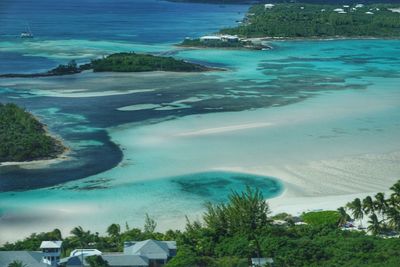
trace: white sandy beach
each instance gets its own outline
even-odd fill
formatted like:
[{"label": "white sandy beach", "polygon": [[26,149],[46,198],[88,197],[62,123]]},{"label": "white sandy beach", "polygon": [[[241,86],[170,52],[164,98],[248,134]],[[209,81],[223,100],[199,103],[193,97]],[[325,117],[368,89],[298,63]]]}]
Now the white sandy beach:
[{"label": "white sandy beach", "polygon": [[[397,139],[400,133],[399,114],[399,96],[396,90],[388,90],[376,98],[377,91],[373,87],[367,91],[352,91],[329,93],[309,99],[297,104],[280,107],[239,112],[218,113],[188,116],[179,119],[145,125],[123,125],[109,130],[111,137],[124,150],[125,158],[118,167],[94,177],[83,180],[113,177],[110,190],[73,192],[67,191],[50,191],[47,197],[36,198],[43,193],[32,191],[30,198],[38,202],[25,215],[9,213],[1,217],[2,231],[2,242],[14,240],[34,232],[50,230],[57,226],[66,234],[77,224],[95,231],[104,232],[106,226],[113,222],[123,224],[128,220],[132,226],[139,227],[143,225],[144,212],[151,212],[159,222],[158,230],[184,228],[186,214],[192,219],[199,219],[202,212],[201,201],[182,198],[181,193],[168,188],[150,188],[134,193],[135,184],[184,174],[219,170],[262,175],[279,179],[284,184],[284,192],[276,198],[268,199],[273,213],[286,212],[296,215],[312,210],[334,210],[357,197],[361,197],[381,191],[385,192],[400,177],[400,144]],[[397,82],[393,80],[385,85],[396,87]],[[8,202],[18,209],[19,203]],[[52,205],[46,203],[48,197]]]}]

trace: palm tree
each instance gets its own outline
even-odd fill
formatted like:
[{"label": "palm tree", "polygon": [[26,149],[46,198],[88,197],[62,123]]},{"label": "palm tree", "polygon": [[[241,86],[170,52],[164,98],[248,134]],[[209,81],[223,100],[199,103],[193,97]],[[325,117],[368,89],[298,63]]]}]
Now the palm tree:
[{"label": "palm tree", "polygon": [[88,238],[89,232],[84,231],[82,227],[80,226],[73,228],[70,233],[74,236],[74,242],[82,248],[84,248],[88,243]]},{"label": "palm tree", "polygon": [[396,183],[390,188],[393,192],[388,200],[390,206],[393,207],[394,207],[400,210],[400,180]]},{"label": "palm tree", "polygon": [[374,203],[371,197],[369,196],[367,196],[364,200],[363,198],[362,205],[364,207],[362,207],[365,214],[368,214],[372,212],[373,214],[374,210]]},{"label": "palm tree", "polygon": [[380,233],[381,229],[381,223],[378,219],[377,215],[374,212],[369,218],[371,219],[367,222],[369,223],[368,230],[369,231],[373,234],[376,235]]},{"label": "palm tree", "polygon": [[347,207],[352,211],[352,215],[354,219],[359,220],[360,220],[361,223],[361,219],[362,221],[364,215],[363,212],[361,200],[358,197],[351,202],[347,204]]},{"label": "palm tree", "polygon": [[392,194],[389,199],[386,200],[388,205],[388,207],[393,207],[399,209],[400,209],[400,198],[399,198]]},{"label": "palm tree", "polygon": [[400,180],[398,181],[391,187],[389,188],[395,193],[391,194],[398,197],[400,197]]},{"label": "palm tree", "polygon": [[344,207],[340,207],[339,209],[338,207],[338,211],[340,215],[340,217],[338,222],[338,226],[342,226],[347,223],[346,222],[351,220],[350,216],[347,213]]},{"label": "palm tree", "polygon": [[383,218],[385,215],[386,211],[388,207],[388,203],[385,197],[384,193],[377,193],[375,196],[375,206],[377,211],[382,214]]},{"label": "palm tree", "polygon": [[8,267],[26,267],[28,266],[21,261],[14,260],[14,261],[9,264]]},{"label": "palm tree", "polygon": [[387,217],[389,226],[393,229],[397,231],[400,231],[400,210],[395,208],[396,207],[389,207],[387,210]]},{"label": "palm tree", "polygon": [[120,225],[118,224],[111,224],[107,229],[107,231],[108,235],[115,238],[119,236],[120,232]]}]

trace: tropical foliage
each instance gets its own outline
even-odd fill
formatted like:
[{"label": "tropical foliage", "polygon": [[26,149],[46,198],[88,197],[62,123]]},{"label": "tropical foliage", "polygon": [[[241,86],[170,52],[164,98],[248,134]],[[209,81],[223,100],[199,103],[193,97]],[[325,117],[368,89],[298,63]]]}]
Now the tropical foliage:
[{"label": "tropical foliage", "polygon": [[32,115],[23,109],[14,104],[0,104],[0,162],[13,161],[26,161],[54,157],[64,149],[59,142],[48,135],[47,135],[43,125]]},{"label": "tropical foliage", "polygon": [[278,4],[270,9],[264,7],[264,5],[255,5],[251,7],[244,21],[240,26],[233,28],[223,29],[221,33],[236,34],[245,37],[315,37],[319,38],[324,37],[400,37],[400,14],[389,9],[397,6],[386,4],[374,4],[356,8],[355,5],[344,7],[338,4],[334,5],[308,4],[292,4]]},{"label": "tropical foliage", "polygon": [[375,235],[380,234],[386,234],[396,232],[400,232],[400,180],[389,189],[393,192],[387,197],[381,192],[376,194],[374,197],[368,196],[361,200],[357,198],[345,206],[351,213],[354,219],[361,220],[366,217],[368,218],[368,231]]},{"label": "tropical foliage", "polygon": [[201,65],[187,62],[183,60],[178,60],[171,57],[156,56],[148,54],[137,54],[132,52],[130,53],[119,53],[113,54],[101,59],[93,60],[91,63],[91,68],[96,72],[103,72],[107,71],[118,72],[136,72],[159,71],[188,72],[206,71],[210,69]]},{"label": "tropical foliage", "polygon": [[339,212],[337,211],[316,211],[314,212],[310,212],[302,214],[301,219],[306,223],[311,224],[309,225],[321,226],[326,225],[335,226],[339,225],[340,217],[341,217]]},{"label": "tropical foliage", "polygon": [[[102,251],[122,251],[122,245],[124,241],[152,239],[165,240],[176,240],[178,245],[177,255],[168,262],[167,267],[200,267],[204,266],[233,267],[249,266],[249,258],[254,257],[273,257],[275,266],[400,266],[400,238],[383,238],[377,235],[381,231],[375,231],[376,221],[381,222],[381,215],[377,213],[377,209],[387,210],[384,221],[389,225],[396,225],[396,216],[392,216],[393,209],[398,210],[400,199],[400,180],[391,188],[393,192],[389,198],[383,198],[379,195],[373,199],[376,218],[371,218],[371,236],[363,231],[345,231],[337,226],[343,224],[350,219],[344,207],[337,211],[304,213],[301,217],[309,223],[304,225],[296,225],[292,223],[284,225],[274,225],[272,219],[294,220],[289,214],[281,214],[271,217],[269,207],[260,191],[248,188],[242,193],[232,192],[227,203],[216,204],[210,203],[206,204],[206,210],[201,221],[187,221],[186,229],[182,232],[170,230],[164,233],[155,232],[155,221],[150,216],[146,216],[144,230],[135,228],[131,229],[127,223],[124,230],[117,224],[113,224],[108,227],[106,236],[101,236],[97,233],[92,233],[80,227],[74,228],[71,232],[71,236],[64,238],[64,252],[67,256],[72,249],[81,247],[90,248],[96,248]],[[60,238],[58,230],[49,233],[35,234],[24,240],[13,244],[7,243],[0,250],[38,249],[41,240],[52,238]],[[358,204],[363,202],[356,200],[353,208],[359,212]],[[95,266],[108,266],[103,262],[97,262]],[[365,209],[361,204],[362,213]]]},{"label": "tropical foliage", "polygon": [[249,4],[260,3],[304,3],[325,4],[336,4],[340,2],[344,4],[359,3],[398,3],[398,0],[341,0],[286,0],[170,0],[168,1],[175,2],[189,2],[200,3],[223,4]]},{"label": "tropical foliage", "polygon": [[49,75],[64,75],[73,74],[81,72],[81,71],[77,64],[75,60],[71,60],[68,64],[64,65],[62,64],[55,68],[49,71],[48,72]]}]

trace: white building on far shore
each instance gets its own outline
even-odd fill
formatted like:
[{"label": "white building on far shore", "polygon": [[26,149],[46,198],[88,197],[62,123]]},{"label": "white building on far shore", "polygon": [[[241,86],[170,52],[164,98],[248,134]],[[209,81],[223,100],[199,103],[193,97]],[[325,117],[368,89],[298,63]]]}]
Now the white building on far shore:
[{"label": "white building on far shore", "polygon": [[270,4],[265,4],[264,7],[266,9],[271,9],[276,5],[272,4],[268,3]]},{"label": "white building on far shore", "polygon": [[218,41],[227,42],[237,42],[239,41],[239,37],[235,35],[207,35],[209,36],[204,36],[200,37],[200,41],[203,42],[214,42]]}]

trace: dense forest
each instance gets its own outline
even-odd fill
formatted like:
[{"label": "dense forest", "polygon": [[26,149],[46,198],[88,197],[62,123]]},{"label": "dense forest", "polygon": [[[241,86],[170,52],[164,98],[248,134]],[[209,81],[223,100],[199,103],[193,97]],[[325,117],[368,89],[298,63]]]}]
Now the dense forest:
[{"label": "dense forest", "polygon": [[90,64],[90,68],[95,72],[102,72],[106,71],[119,72],[136,72],[159,71],[186,72],[198,72],[211,70],[212,69],[201,65],[187,62],[183,60],[179,60],[169,57],[156,56],[148,54],[137,54],[132,52],[130,53],[119,53],[113,54],[101,59],[93,60]]},{"label": "dense forest", "polygon": [[222,4],[243,4],[266,3],[302,3],[323,4],[360,4],[383,3],[391,3],[395,4],[400,2],[397,0],[168,0],[174,2],[203,3]]},{"label": "dense forest", "polygon": [[252,6],[243,22],[240,26],[221,30],[222,33],[231,34],[236,34],[243,37],[297,37],[302,38],[306,37],[310,38],[315,37],[319,38],[336,37],[400,37],[400,13],[392,11],[393,5],[379,4],[360,6],[325,5],[303,4],[278,4],[270,8],[265,8],[264,5],[256,5]]},{"label": "dense forest", "polygon": [[23,109],[14,104],[0,104],[0,162],[15,161],[26,161],[51,158],[61,153],[64,149],[60,142],[47,135],[43,125],[32,115]]},{"label": "dense forest", "polygon": [[[6,243],[0,250],[37,250],[43,240],[63,240],[64,256],[68,255],[75,248],[96,248],[104,252],[122,251],[124,241],[153,239],[164,240],[176,240],[178,247],[177,256],[168,262],[167,267],[200,267],[204,266],[227,267],[248,267],[250,257],[272,257],[276,266],[381,266],[390,267],[400,266],[400,239],[387,233],[387,229],[397,229],[397,235],[400,228],[400,180],[391,189],[391,195],[381,198],[379,192],[375,198],[371,198],[372,202],[354,206],[354,201],[344,208],[340,208],[336,211],[320,211],[305,213],[300,217],[302,224],[294,223],[300,219],[284,213],[271,216],[268,204],[259,190],[248,188],[243,193],[232,192],[227,203],[216,204],[208,203],[202,221],[188,221],[184,231],[170,230],[164,233],[156,232],[157,222],[146,214],[144,229],[132,228],[126,223],[124,229],[118,223],[108,226],[105,237],[79,227],[72,228],[71,235],[63,239],[59,230],[46,233],[34,234],[24,240],[13,243]],[[350,230],[343,227],[351,220],[348,210],[359,217],[359,207],[364,212],[375,210],[378,219],[370,221],[369,227],[364,230]],[[286,222],[283,224],[276,224],[277,220]]]}]

